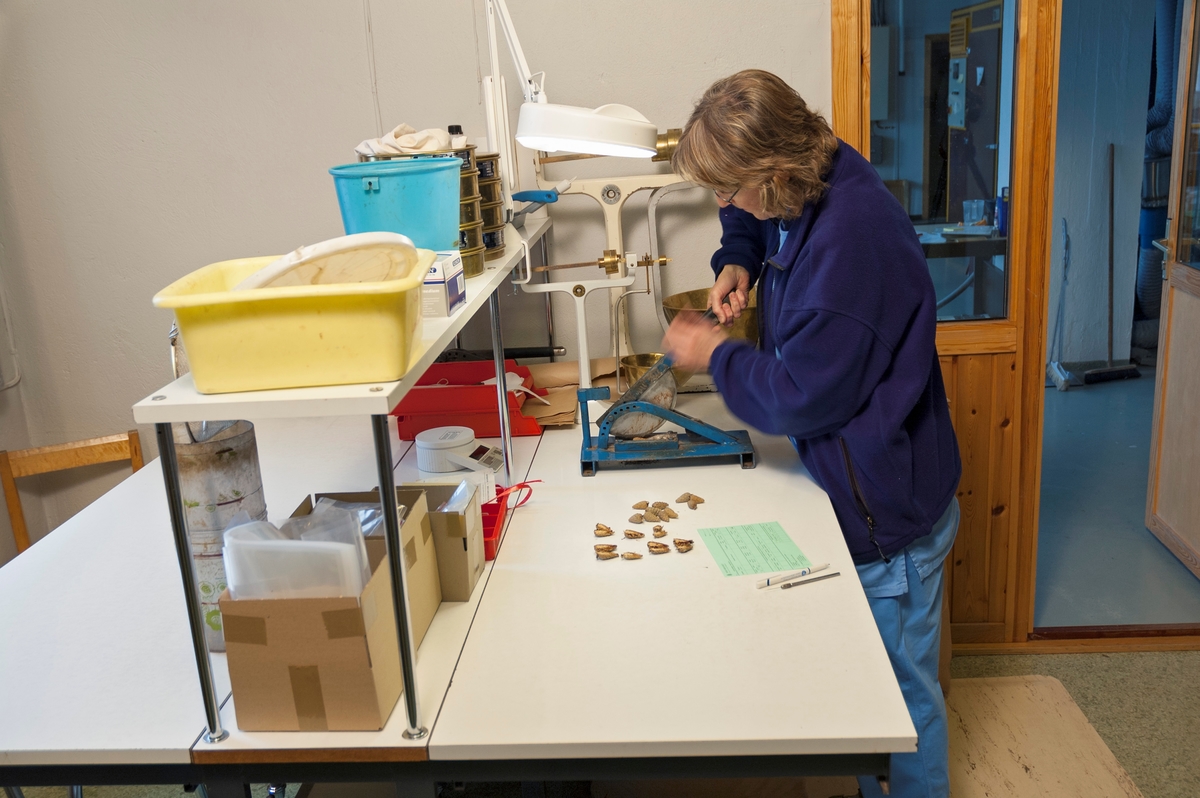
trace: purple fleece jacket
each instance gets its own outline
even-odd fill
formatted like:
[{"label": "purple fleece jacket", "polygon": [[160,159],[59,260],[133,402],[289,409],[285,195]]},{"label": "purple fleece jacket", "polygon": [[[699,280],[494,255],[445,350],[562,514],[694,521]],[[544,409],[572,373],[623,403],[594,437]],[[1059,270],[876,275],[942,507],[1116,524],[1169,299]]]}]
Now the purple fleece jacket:
[{"label": "purple fleece jacket", "polygon": [[721,209],[722,245],[711,260],[715,274],[730,262],[746,267],[759,290],[760,348],[729,340],[715,349],[709,369],[731,412],[761,431],[790,436],[810,474],[828,494],[856,565],[892,555],[928,532],[949,505],[961,477],[961,463],[935,347],[936,303],[932,281],[912,223],[865,158],[841,142],[828,175],[826,194],[790,223],[782,252],[777,220],[761,221],[732,206]]}]

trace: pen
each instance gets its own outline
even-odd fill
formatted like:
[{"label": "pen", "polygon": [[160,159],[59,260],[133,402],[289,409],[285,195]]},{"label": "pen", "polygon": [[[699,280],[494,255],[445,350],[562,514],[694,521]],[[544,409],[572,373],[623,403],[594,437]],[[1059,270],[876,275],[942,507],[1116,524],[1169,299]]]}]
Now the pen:
[{"label": "pen", "polygon": [[781,586],[781,589],[786,589],[834,577],[839,576],[841,572],[831,572],[808,579],[786,583]]},{"label": "pen", "polygon": [[763,580],[759,580],[756,584],[756,588],[761,589],[823,570],[829,567],[828,563],[817,565],[788,574],[775,576]]}]

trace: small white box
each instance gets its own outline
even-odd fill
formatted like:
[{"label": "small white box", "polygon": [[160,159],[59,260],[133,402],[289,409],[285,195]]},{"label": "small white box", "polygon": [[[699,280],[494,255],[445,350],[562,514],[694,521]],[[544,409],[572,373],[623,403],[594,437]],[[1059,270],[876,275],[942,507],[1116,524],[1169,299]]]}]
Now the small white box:
[{"label": "small white box", "polygon": [[454,314],[466,302],[465,279],[460,252],[456,251],[438,252],[435,260],[425,275],[422,291],[422,304],[423,316],[427,318],[446,317]]}]

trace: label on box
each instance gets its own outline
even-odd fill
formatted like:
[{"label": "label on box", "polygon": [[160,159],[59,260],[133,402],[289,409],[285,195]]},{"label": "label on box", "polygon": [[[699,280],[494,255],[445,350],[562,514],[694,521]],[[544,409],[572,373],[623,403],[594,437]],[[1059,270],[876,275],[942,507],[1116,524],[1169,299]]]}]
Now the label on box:
[{"label": "label on box", "polygon": [[452,314],[466,302],[465,280],[460,252],[456,251],[438,252],[437,257],[425,275],[422,293],[422,308],[424,317],[445,317]]}]

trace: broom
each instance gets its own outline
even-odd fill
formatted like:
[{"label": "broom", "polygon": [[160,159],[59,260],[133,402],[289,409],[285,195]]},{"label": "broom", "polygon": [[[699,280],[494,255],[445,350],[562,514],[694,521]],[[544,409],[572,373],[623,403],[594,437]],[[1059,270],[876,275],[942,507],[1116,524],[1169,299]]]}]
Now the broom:
[{"label": "broom", "polygon": [[1114,366],[1113,361],[1114,256],[1114,206],[1115,144],[1110,143],[1108,153],[1109,192],[1108,197],[1108,321],[1107,362],[1106,366],[1088,370],[1083,373],[1083,379],[1086,384],[1136,378],[1140,377],[1140,372],[1133,364]]},{"label": "broom", "polygon": [[1064,216],[1062,220],[1063,242],[1062,272],[1060,292],[1055,316],[1054,331],[1050,342],[1051,360],[1047,367],[1047,375],[1059,391],[1066,391],[1070,388],[1073,376],[1063,365],[1060,360],[1062,353],[1063,319],[1070,263],[1071,243],[1067,220]]}]

